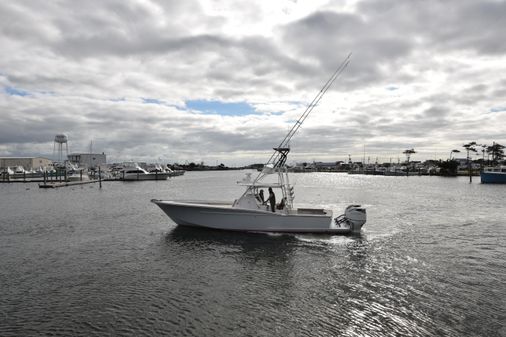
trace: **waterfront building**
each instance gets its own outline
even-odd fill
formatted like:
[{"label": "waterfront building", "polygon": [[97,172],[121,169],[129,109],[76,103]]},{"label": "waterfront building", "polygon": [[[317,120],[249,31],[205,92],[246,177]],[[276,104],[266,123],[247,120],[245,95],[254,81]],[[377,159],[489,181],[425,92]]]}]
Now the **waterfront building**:
[{"label": "waterfront building", "polygon": [[98,154],[96,153],[73,153],[68,155],[68,159],[71,163],[80,167],[95,168],[100,165],[106,165],[106,157],[105,153]]},{"label": "waterfront building", "polygon": [[0,169],[6,169],[9,167],[17,167],[22,166],[25,170],[29,170],[41,168],[47,168],[52,166],[53,161],[47,158],[41,157],[0,157]]},{"label": "waterfront building", "polygon": [[329,171],[336,170],[338,163],[338,162],[333,161],[335,162],[314,162],[314,165],[318,171]]},{"label": "waterfront building", "polygon": [[[468,168],[468,159],[466,158],[454,158],[453,160],[457,161],[460,170],[467,170]],[[474,162],[472,158],[471,160],[471,165],[472,169],[480,169],[480,163],[475,161]]]}]

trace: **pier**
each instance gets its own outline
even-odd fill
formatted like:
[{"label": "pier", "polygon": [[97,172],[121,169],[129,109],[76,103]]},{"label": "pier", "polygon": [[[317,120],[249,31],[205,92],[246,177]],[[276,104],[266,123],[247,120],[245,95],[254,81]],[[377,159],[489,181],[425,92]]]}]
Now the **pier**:
[{"label": "pier", "polygon": [[99,183],[101,188],[101,180],[87,180],[89,181],[85,181],[57,182],[51,182],[47,183],[39,184],[39,188],[56,188],[73,186],[82,185],[88,184]]},{"label": "pier", "polygon": [[39,183],[39,188],[55,188],[88,184],[97,183],[102,187],[102,181],[100,168],[98,174],[90,176],[86,175],[86,179],[83,179],[83,173],[81,170],[78,180],[70,180],[66,170],[57,170],[54,172],[45,171],[41,173],[33,174],[34,173],[26,174],[26,173],[15,175],[11,175],[6,172],[2,172],[0,183]]}]

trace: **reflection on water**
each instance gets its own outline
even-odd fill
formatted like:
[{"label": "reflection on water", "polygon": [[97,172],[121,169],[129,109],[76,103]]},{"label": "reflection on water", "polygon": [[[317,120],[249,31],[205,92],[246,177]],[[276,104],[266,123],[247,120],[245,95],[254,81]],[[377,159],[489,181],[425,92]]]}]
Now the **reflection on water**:
[{"label": "reflection on water", "polygon": [[504,336],[505,309],[504,300],[506,267],[504,263],[506,232],[503,210],[504,189],[434,177],[381,177],[315,173],[293,175],[298,206],[324,205],[341,214],[347,204],[360,203],[367,205],[369,218],[361,234],[346,236],[243,233],[177,227],[149,200],[153,198],[213,199],[219,190],[220,199],[232,199],[243,191],[232,184],[243,176],[243,172],[190,172],[184,176],[162,182],[104,184],[102,191],[95,187],[46,191],[15,184],[0,185],[0,293],[0,336],[38,335],[106,335],[239,336],[443,336]]},{"label": "reflection on water", "polygon": [[261,248],[266,245],[284,246],[288,242],[294,242],[295,240],[293,235],[270,234],[262,233],[251,233],[228,231],[179,226],[172,229],[166,236],[167,244],[173,242],[187,245],[192,248],[196,245],[203,245],[215,244],[229,246],[237,246],[255,248]]},{"label": "reflection on water", "polygon": [[283,261],[287,262],[292,253],[296,243],[296,239],[291,235],[284,235],[256,233],[246,233],[206,229],[178,226],[168,233],[166,237],[167,247],[172,247],[174,243],[186,250],[214,250],[222,256],[228,256],[232,257],[238,262],[255,263],[264,260],[274,259],[278,263]]}]

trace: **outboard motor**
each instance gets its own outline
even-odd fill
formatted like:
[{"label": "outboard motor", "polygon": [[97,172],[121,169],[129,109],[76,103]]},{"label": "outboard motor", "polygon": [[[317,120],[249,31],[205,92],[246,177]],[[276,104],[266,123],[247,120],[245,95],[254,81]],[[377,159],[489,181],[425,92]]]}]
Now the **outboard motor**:
[{"label": "outboard motor", "polygon": [[367,217],[365,208],[361,207],[361,205],[350,205],[345,209],[345,213],[335,218],[336,225],[341,226],[342,223],[345,223],[350,226],[351,231],[354,233],[360,232],[361,228],[366,221]]},{"label": "outboard motor", "polygon": [[344,214],[346,219],[349,221],[352,228],[352,232],[358,232],[362,229],[361,228],[365,223],[367,219],[366,210],[365,208],[361,207],[361,205],[349,205],[346,209]]}]

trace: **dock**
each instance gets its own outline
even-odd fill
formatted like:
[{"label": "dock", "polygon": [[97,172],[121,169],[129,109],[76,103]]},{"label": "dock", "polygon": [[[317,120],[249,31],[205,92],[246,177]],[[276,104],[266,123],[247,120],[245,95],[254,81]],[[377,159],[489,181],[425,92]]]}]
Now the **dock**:
[{"label": "dock", "polygon": [[101,181],[99,180],[88,180],[86,181],[76,181],[64,182],[66,181],[60,182],[48,182],[41,184],[39,184],[39,188],[56,188],[81,185],[96,183],[100,183],[101,186]]}]

